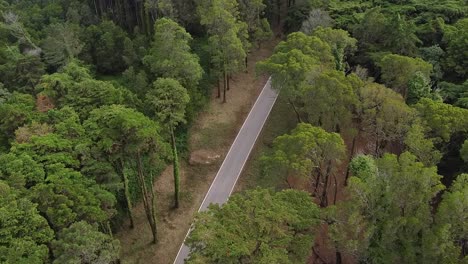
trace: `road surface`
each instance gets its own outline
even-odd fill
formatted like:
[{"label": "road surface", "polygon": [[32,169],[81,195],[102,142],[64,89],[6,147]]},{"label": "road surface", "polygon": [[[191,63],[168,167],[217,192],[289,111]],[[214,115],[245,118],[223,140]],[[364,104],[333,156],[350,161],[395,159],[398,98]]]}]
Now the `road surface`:
[{"label": "road surface", "polygon": [[[266,121],[277,98],[277,92],[272,89],[270,80],[269,78],[243,124],[221,166],[204,199],[198,212],[206,210],[208,206],[212,203],[222,204],[226,202],[231,194],[255,143]],[[176,257],[174,264],[183,264],[185,259],[189,254],[189,248],[183,243]]]}]

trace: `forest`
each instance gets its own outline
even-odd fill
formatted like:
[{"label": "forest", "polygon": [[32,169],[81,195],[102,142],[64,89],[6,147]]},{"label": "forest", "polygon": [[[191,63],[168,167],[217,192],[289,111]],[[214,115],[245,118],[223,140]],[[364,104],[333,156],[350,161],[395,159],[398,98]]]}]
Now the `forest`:
[{"label": "forest", "polygon": [[[468,263],[468,3],[464,0],[69,0],[0,0],[0,263],[150,263],[155,259],[130,260],[122,253],[126,228],[137,228],[139,204],[151,237],[146,246],[172,247],[161,242],[161,215],[167,213],[156,204],[161,197],[154,187],[165,170],[170,167],[171,187],[171,209],[194,223],[186,242],[190,248],[189,263]],[[233,86],[241,74],[269,76],[286,113],[269,121],[272,127],[290,125],[266,144],[248,166],[258,165],[250,185],[236,192],[225,205],[211,205],[207,211],[193,215],[186,210],[192,196],[181,183],[183,168],[190,156],[191,129],[212,101],[226,108],[231,103]],[[267,58],[256,63],[254,71],[247,71],[251,56],[273,41],[278,43]],[[171,243],[178,247],[184,238],[174,237]]]}]

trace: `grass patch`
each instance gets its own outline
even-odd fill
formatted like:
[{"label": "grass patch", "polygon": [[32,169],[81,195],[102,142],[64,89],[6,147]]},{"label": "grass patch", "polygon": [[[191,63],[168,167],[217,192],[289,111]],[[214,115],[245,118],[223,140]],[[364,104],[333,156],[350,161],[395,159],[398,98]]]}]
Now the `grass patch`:
[{"label": "grass patch", "polygon": [[202,130],[198,137],[198,140],[194,144],[194,149],[215,149],[226,144],[226,136],[232,135],[232,131],[233,124],[227,123],[213,123],[207,127]]}]

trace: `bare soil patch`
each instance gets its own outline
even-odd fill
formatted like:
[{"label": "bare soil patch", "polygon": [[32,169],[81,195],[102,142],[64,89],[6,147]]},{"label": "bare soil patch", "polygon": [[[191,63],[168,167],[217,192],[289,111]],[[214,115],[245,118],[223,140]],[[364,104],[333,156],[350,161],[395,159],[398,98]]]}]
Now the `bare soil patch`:
[{"label": "bare soil patch", "polygon": [[159,242],[155,245],[151,244],[151,232],[146,220],[143,205],[138,203],[134,208],[135,222],[135,229],[129,229],[127,222],[115,236],[120,240],[122,249],[121,254],[124,263],[154,263],[169,264],[173,262],[194,217],[221,163],[236,135],[267,79],[265,76],[255,77],[255,63],[270,56],[279,40],[273,40],[263,44],[261,48],[253,51],[249,56],[249,61],[247,71],[233,76],[230,89],[227,95],[227,103],[223,104],[221,99],[216,98],[216,89],[213,88],[212,98],[206,111],[200,114],[189,132],[189,152],[198,154],[220,156],[210,164],[195,164],[181,163],[181,203],[179,209],[173,209],[173,184],[172,167],[168,166],[156,181],[154,187],[157,196],[158,226],[158,234]]}]

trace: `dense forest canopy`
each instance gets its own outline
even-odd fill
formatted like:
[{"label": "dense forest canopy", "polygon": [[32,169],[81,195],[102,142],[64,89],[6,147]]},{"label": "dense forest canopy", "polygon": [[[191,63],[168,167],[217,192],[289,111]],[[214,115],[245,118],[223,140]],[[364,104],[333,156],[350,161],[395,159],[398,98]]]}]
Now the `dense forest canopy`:
[{"label": "dense forest canopy", "polygon": [[248,57],[265,41],[284,36],[270,57],[257,64],[257,74],[271,75],[273,85],[296,118],[297,127],[273,140],[261,159],[262,176],[282,183],[273,190],[256,189],[235,195],[225,206],[215,206],[195,217],[194,230],[186,242],[192,247],[189,263],[304,263],[315,252],[314,241],[323,225],[339,264],[345,258],[353,263],[466,263],[468,254],[468,3],[463,0],[190,0],[0,0],[0,263],[120,263],[120,243],[113,235],[127,220],[134,227],[133,207],[142,202],[154,244],[159,240],[153,184],[167,165],[173,164],[174,191],[173,204],[178,209],[180,197],[180,160],[186,158],[188,129],[209,100],[213,88],[218,101],[229,103],[228,91],[233,76],[247,69]]}]

